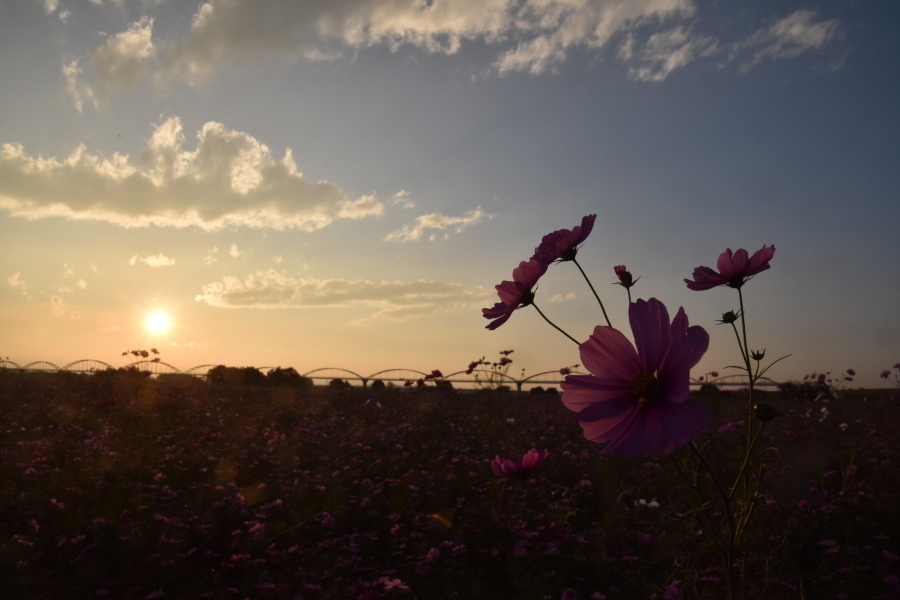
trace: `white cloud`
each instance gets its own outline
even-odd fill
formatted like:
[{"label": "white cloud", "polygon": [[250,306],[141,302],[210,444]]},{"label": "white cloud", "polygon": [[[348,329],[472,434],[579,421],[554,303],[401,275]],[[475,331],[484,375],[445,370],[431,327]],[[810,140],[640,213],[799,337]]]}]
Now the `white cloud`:
[{"label": "white cloud", "polygon": [[60,317],[67,314],[72,319],[77,319],[81,317],[81,313],[77,310],[73,310],[71,306],[62,298],[55,295],[51,295],[48,302],[50,309],[52,315]]},{"label": "white cloud", "polygon": [[155,255],[151,255],[144,257],[140,257],[137,255],[132,256],[129,260],[129,265],[134,266],[138,261],[142,262],[151,267],[159,267],[172,266],[175,264],[175,260],[166,256],[161,253]]},{"label": "white cloud", "polygon": [[23,296],[30,299],[30,295],[28,292],[28,286],[21,278],[21,272],[17,272],[9,277],[7,279],[8,284],[14,288],[17,288]]},{"label": "white cloud", "polygon": [[816,20],[819,14],[813,10],[798,10],[788,16],[774,22],[768,27],[759,30],[743,42],[736,45],[733,51],[733,56],[746,49],[753,49],[753,56],[741,66],[746,71],[766,59],[792,59],[809,50],[820,50],[828,43],[840,37],[840,22],[836,20]]},{"label": "white cloud", "polygon": [[660,81],[665,79],[675,70],[683,67],[699,57],[710,56],[718,52],[718,42],[712,36],[694,35],[689,28],[679,26],[662,32],[654,33],[640,49],[636,48],[634,35],[629,35],[619,52],[621,58],[638,63],[639,66],[632,67],[629,71],[629,77],[641,81]]},{"label": "white cloud", "polygon": [[101,101],[105,99],[111,89],[133,89],[143,78],[156,54],[156,49],[152,40],[153,19],[145,16],[133,24],[130,29],[112,37],[94,53],[90,60],[91,70],[97,82],[94,92]]},{"label": "white cloud", "polygon": [[[421,240],[425,231],[430,229],[437,230],[453,229],[456,233],[460,233],[470,225],[476,224],[486,218],[492,218],[493,215],[487,214],[479,207],[458,217],[450,217],[435,213],[419,216],[413,224],[409,224],[385,236],[384,240],[404,242]],[[433,235],[429,237],[432,242],[436,239]],[[447,238],[447,233],[442,237]]]},{"label": "white cloud", "polygon": [[479,41],[498,48],[493,67],[498,73],[525,72],[536,74],[550,71],[577,51],[600,52],[616,34],[666,20],[684,20],[695,13],[694,0],[434,0],[403,1],[393,0],[339,0],[287,3],[280,0],[207,0],[197,11],[189,32],[174,44],[162,63],[161,80],[175,79],[197,84],[211,78],[222,65],[255,65],[273,59],[289,62],[301,60],[326,60],[345,55],[345,51],[386,44],[393,52],[406,44],[429,53],[455,54],[465,41]]},{"label": "white cloud", "polygon": [[[86,100],[94,101],[94,93],[90,86],[85,83],[82,79],[82,75],[83,71],[79,64],[79,60],[77,59],[63,65],[62,70],[66,82],[65,88],[75,107],[80,115],[83,111],[83,105]],[[95,109],[98,103],[94,102]]]},{"label": "white cloud", "polygon": [[551,302],[558,303],[570,300],[576,298],[576,294],[571,292],[564,294],[556,294],[548,300]]},{"label": "white cloud", "polygon": [[239,251],[239,250],[235,242],[231,246],[229,251],[229,255],[235,258],[241,255],[243,253]]},{"label": "white cloud", "polygon": [[424,315],[479,307],[490,301],[494,292],[483,287],[421,280],[413,282],[394,282],[362,280],[294,278],[271,269],[264,271],[257,271],[243,279],[227,276],[220,281],[204,285],[202,294],[195,296],[197,301],[223,308],[297,308],[369,306],[379,310],[355,324],[364,324],[377,320],[400,321]]},{"label": "white cloud", "polygon": [[313,230],[320,229],[341,218],[357,219],[382,213],[383,203],[372,195],[351,201],[339,187],[327,182],[308,183],[297,169],[289,148],[281,160],[274,160],[269,148],[248,134],[227,129],[223,124],[207,122],[198,134],[196,151],[185,150],[181,121],[174,116],[157,127],[138,159],[116,153],[110,158],[90,154],[83,144],[62,160],[29,155],[20,144],[0,145],[0,207],[13,215],[33,219],[57,216],[77,220],[105,221],[124,227],[160,226],[181,228],[194,226],[208,231],[232,227]]}]

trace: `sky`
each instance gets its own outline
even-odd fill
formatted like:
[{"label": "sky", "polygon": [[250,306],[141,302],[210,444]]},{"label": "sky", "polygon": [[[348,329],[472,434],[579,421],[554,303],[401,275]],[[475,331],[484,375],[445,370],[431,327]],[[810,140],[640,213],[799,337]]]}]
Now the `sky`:
[{"label": "sky", "polygon": [[[811,372],[857,370],[855,385],[883,385],[877,374],[899,361],[900,213],[900,5],[873,0],[741,3],[683,0],[0,0],[0,354],[19,364],[95,359],[123,366],[125,350],[159,348],[161,360],[184,370],[197,365],[339,367],[365,374],[396,368],[457,372],[472,360],[514,348],[511,375],[531,374],[580,363],[578,347],[526,306],[492,332],[480,311],[498,301],[495,289],[550,231],[573,228],[589,213],[599,216],[577,257],[617,326],[630,338],[625,289],[615,285],[614,265],[625,265],[639,279],[633,297],[656,298],[710,332],[710,348],[692,374],[725,373],[741,360],[732,330],[715,322],[739,304],[734,289],[691,292],[683,283],[698,265],[714,266],[724,249],[777,247],[770,268],[743,286],[750,348],[767,350],[765,362],[790,354],[768,372],[777,381],[796,380]],[[535,302],[548,317],[578,340],[586,339],[603,317],[577,267],[554,264],[539,283]],[[155,312],[168,320],[168,327],[149,328],[146,318]]]}]

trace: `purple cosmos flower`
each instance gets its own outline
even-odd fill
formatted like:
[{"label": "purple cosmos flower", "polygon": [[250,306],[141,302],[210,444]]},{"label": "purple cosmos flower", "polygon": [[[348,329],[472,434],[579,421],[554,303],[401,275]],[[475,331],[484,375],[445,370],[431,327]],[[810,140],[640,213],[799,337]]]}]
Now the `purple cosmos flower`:
[{"label": "purple cosmos flower", "polygon": [[587,439],[599,443],[608,443],[602,453],[633,456],[642,456],[656,452],[667,454],[692,440],[709,420],[709,409],[690,399],[690,369],[695,366],[708,348],[709,336],[703,328],[698,326],[689,327],[688,318],[681,307],[671,323],[665,305],[653,297],[649,301],[639,300],[629,306],[629,318],[637,349],[617,329],[598,325],[589,339],[579,346],[583,364],[593,374],[588,376],[570,375],[561,385],[564,391],[562,400],[566,407],[575,412]]},{"label": "purple cosmos flower", "polygon": [[748,278],[770,268],[769,261],[774,256],[775,246],[765,246],[748,259],[748,251],[741,249],[734,253],[729,249],[720,255],[717,265],[719,271],[717,272],[708,267],[702,266],[695,268],[693,274],[694,280],[685,279],[688,288],[695,291],[707,290],[722,285],[727,285],[733,288],[740,288]]},{"label": "purple cosmos flower", "polygon": [[563,229],[555,231],[544,236],[539,246],[535,248],[535,252],[532,258],[537,259],[547,265],[554,262],[570,261],[575,258],[579,245],[583,243],[591,232],[597,215],[593,214],[583,217],[581,226],[576,226],[571,230]]},{"label": "purple cosmos flower", "polygon": [[883,378],[887,379],[891,375],[891,371],[889,370],[884,370],[880,373],[880,377]]},{"label": "purple cosmos flower", "polygon": [[496,475],[504,477],[511,477],[515,476],[524,477],[528,475],[532,470],[541,465],[549,454],[547,450],[539,451],[535,449],[531,449],[520,458],[512,458],[510,459],[497,457],[492,460],[490,464],[493,471]]},{"label": "purple cosmos flower", "polygon": [[497,328],[508,320],[514,310],[522,306],[526,306],[532,303],[534,296],[532,289],[540,278],[547,271],[547,264],[533,258],[528,261],[522,261],[513,272],[513,281],[505,281],[495,286],[501,301],[497,303],[491,308],[482,309],[483,317],[494,320],[486,328],[492,330]]}]

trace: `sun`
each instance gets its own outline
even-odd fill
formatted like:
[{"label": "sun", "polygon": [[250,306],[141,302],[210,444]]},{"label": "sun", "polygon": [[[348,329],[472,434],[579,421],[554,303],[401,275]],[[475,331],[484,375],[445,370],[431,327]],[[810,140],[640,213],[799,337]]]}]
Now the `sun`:
[{"label": "sun", "polygon": [[171,319],[167,314],[161,311],[155,311],[147,315],[144,322],[145,327],[152,333],[157,334],[163,334],[168,330],[171,324]]}]

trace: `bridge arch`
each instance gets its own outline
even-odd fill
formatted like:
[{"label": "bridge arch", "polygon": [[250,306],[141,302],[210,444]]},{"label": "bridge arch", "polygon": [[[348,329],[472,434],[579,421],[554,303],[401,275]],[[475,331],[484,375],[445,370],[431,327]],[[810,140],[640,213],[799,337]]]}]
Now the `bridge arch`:
[{"label": "bridge arch", "polygon": [[100,371],[108,369],[116,369],[113,366],[103,361],[92,359],[82,359],[69,363],[60,370],[66,371],[84,373]]},{"label": "bridge arch", "polygon": [[131,363],[123,368],[135,368],[142,371],[149,371],[155,375],[172,373],[177,374],[183,373],[176,367],[161,361],[144,360]]},{"label": "bridge arch", "polygon": [[61,370],[60,367],[52,363],[45,361],[36,361],[27,364],[20,368],[24,370],[37,371],[48,372],[57,372]]}]

